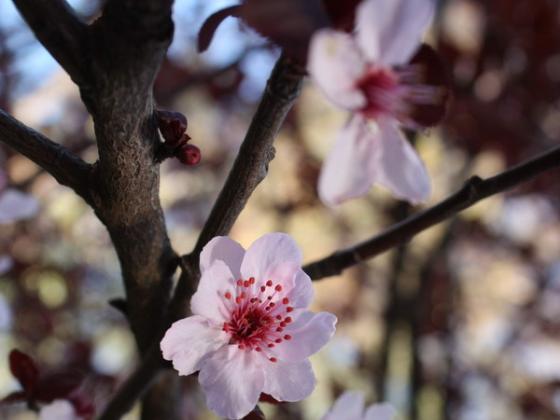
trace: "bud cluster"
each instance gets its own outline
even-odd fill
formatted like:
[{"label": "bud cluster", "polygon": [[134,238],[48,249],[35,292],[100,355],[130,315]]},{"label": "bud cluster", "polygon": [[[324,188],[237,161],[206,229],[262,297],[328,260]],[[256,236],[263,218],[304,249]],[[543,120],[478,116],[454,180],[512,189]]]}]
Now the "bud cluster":
[{"label": "bud cluster", "polygon": [[165,152],[166,157],[174,156],[183,164],[191,166],[197,165],[201,159],[201,153],[199,148],[193,145],[188,143],[191,138],[186,132],[188,124],[185,116],[178,112],[161,110],[157,110],[156,114],[158,121],[158,126],[164,140]]}]

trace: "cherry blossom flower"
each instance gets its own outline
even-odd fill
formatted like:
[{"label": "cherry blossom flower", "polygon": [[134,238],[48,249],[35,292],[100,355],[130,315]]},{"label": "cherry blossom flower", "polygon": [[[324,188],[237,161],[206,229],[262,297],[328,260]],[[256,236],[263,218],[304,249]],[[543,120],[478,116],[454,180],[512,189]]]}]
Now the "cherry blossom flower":
[{"label": "cherry blossom flower", "polygon": [[[314,80],[333,104],[351,112],[349,120],[339,133],[332,151],[325,162],[319,181],[319,194],[323,202],[332,206],[366,193],[374,183],[388,188],[396,197],[415,203],[425,201],[430,195],[431,189],[429,176],[422,162],[401,131],[400,126],[414,128],[436,124],[444,114],[447,91],[437,82],[427,84],[425,68],[420,63],[410,62],[418,48],[423,34],[434,14],[434,0],[365,0],[358,7],[356,15],[356,30],[354,35],[328,28],[317,31],[312,40],[308,60],[308,69]],[[437,113],[420,115],[423,107]]]},{"label": "cherry blossom flower", "polygon": [[364,412],[364,398],[362,394],[358,392],[347,391],[338,398],[332,408],[321,420],[337,420],[341,419],[350,420],[392,420],[397,413],[389,403],[383,403],[370,405]]},{"label": "cherry blossom flower", "polygon": [[315,379],[308,357],[323,347],[334,334],[337,317],[327,312],[315,313],[306,310],[313,298],[312,280],[301,269],[302,257],[294,241],[287,234],[271,233],[260,238],[246,251],[236,242],[226,237],[217,237],[211,240],[203,250],[200,257],[201,279],[190,305],[193,315],[173,323],[161,342],[163,357],[171,362],[180,375],[188,375],[200,370],[198,379],[205,394],[207,406],[221,416],[229,418],[241,418],[250,412],[258,402],[261,393],[265,393],[280,401],[298,401],[307,397],[315,387]]},{"label": "cherry blossom flower", "polygon": [[39,415],[39,420],[80,420],[82,417],[77,414],[73,405],[69,401],[65,400],[55,400],[47,405],[41,408]]}]

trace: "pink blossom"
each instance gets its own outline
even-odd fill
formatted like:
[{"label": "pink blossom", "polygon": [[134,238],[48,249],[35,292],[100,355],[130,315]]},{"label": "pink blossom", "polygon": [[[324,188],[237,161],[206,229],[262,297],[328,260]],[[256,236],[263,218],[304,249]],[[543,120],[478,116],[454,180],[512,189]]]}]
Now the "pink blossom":
[{"label": "pink blossom", "polygon": [[14,189],[9,188],[5,189],[6,182],[6,177],[2,171],[0,171],[0,224],[9,223],[32,217],[38,212],[38,203],[36,199],[29,195]]},{"label": "pink blossom", "polygon": [[392,420],[396,414],[394,409],[389,403],[383,403],[370,405],[364,412],[364,398],[362,394],[358,392],[352,392],[348,391],[341,395],[337,400],[330,411],[321,420],[337,420],[341,419],[350,420]]},{"label": "pink blossom", "polygon": [[[323,202],[331,206],[365,194],[373,184],[379,184],[387,188],[397,197],[415,203],[425,201],[430,195],[431,189],[429,176],[422,162],[401,131],[399,127],[417,128],[422,125],[431,125],[443,116],[444,107],[440,106],[447,98],[446,92],[442,87],[425,84],[426,69],[417,63],[408,63],[420,45],[421,38],[434,13],[434,0],[365,0],[358,6],[356,18],[356,31],[353,35],[331,29],[322,29],[314,35],[311,43],[308,64],[309,72],[330,101],[339,107],[352,112],[349,120],[338,134],[334,147],[327,159],[319,179],[319,194]],[[416,111],[421,108],[438,111],[437,117],[433,115],[420,117]]]},{"label": "pink blossom", "polygon": [[69,401],[65,400],[54,400],[53,402],[41,408],[39,415],[39,420],[79,420],[81,417],[77,415],[73,405]]},{"label": "pink blossom", "polygon": [[171,362],[180,375],[188,375],[200,370],[198,379],[205,394],[207,405],[220,416],[231,418],[241,418],[250,412],[258,402],[261,393],[268,394],[278,401],[298,401],[307,397],[314,389],[315,379],[308,357],[325,345],[335,332],[336,317],[328,312],[314,313],[306,310],[313,298],[312,280],[301,270],[302,256],[294,241],[287,234],[271,233],[260,238],[246,251],[236,242],[226,237],[217,237],[211,240],[203,250],[200,257],[201,279],[190,305],[193,315],[173,323],[161,342],[163,357]]}]

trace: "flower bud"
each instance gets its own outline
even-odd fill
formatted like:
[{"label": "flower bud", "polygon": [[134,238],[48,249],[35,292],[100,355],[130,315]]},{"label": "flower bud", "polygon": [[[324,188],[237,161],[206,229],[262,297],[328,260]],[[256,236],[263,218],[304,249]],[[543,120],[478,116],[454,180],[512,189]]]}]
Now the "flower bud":
[{"label": "flower bud", "polygon": [[187,144],[183,144],[175,153],[175,155],[183,164],[191,166],[197,165],[201,159],[201,153],[199,148],[193,145]]},{"label": "flower bud", "polygon": [[[166,143],[172,146],[178,146],[183,140],[188,125],[186,117],[182,114],[178,112],[160,110],[156,110],[156,115],[158,119],[158,127]],[[189,140],[190,137],[186,136]]]}]

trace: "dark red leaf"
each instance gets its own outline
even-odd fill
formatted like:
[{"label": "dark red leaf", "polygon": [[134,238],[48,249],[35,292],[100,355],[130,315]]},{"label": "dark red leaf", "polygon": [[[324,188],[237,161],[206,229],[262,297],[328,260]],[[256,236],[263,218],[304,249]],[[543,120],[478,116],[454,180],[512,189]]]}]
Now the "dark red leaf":
[{"label": "dark red leaf", "polygon": [[12,393],[0,400],[0,406],[4,404],[10,404],[15,403],[22,402],[27,400],[26,393],[23,391],[18,391]]},{"label": "dark red leaf", "polygon": [[219,10],[206,19],[201,28],[198,35],[198,52],[204,52],[208,48],[213,38],[215,32],[221,23],[228,17],[238,17],[241,7],[242,6],[236,5]]},{"label": "dark red leaf", "polygon": [[416,106],[412,112],[412,119],[421,126],[428,127],[438,124],[445,116],[447,112],[451,97],[450,78],[446,67],[438,54],[434,49],[424,43],[415,54],[410,63],[415,64],[421,67],[422,78],[421,83],[427,85],[437,88],[438,92],[437,97],[437,101],[435,104]]},{"label": "dark red leaf", "polygon": [[283,49],[289,55],[303,64],[306,60],[309,43],[314,32],[321,28],[329,26],[329,19],[322,4],[321,0],[246,0],[242,5],[240,17],[253,29]]},{"label": "dark red leaf", "polygon": [[33,359],[24,353],[16,349],[10,352],[9,357],[9,361],[10,369],[13,375],[20,383],[25,392],[28,396],[32,395],[35,389],[39,375],[39,371]]},{"label": "dark red leaf", "polygon": [[261,393],[259,400],[259,401],[264,402],[266,402],[272,404],[277,404],[281,403],[270,395],[265,393]]},{"label": "dark red leaf", "polygon": [[35,397],[39,401],[48,403],[56,399],[65,399],[80,386],[84,378],[83,374],[76,372],[57,372],[55,373],[51,373],[40,378],[39,383],[38,381]]},{"label": "dark red leaf", "polygon": [[357,7],[361,2],[363,0],[323,0],[324,6],[329,17],[333,27],[350,32],[354,29],[355,13]]},{"label": "dark red leaf", "polygon": [[167,111],[163,110],[157,110],[156,115],[158,119],[158,125],[162,135],[169,146],[178,146],[184,139],[186,129],[188,125],[186,117],[182,114],[178,112]]}]

